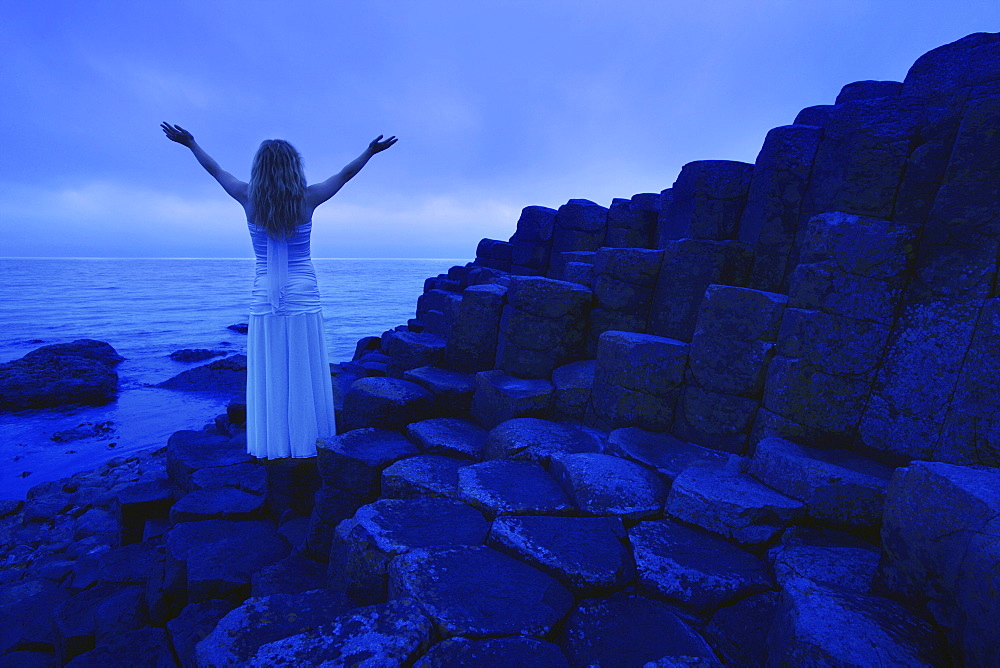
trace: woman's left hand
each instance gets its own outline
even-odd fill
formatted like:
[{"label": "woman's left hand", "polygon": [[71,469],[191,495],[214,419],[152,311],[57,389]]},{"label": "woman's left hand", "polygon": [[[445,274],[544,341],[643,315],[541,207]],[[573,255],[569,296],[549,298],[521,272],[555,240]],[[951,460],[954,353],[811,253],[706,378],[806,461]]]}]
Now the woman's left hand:
[{"label": "woman's left hand", "polygon": [[189,147],[194,143],[194,138],[192,134],[178,125],[172,125],[163,121],[160,126],[167,138],[182,145]]},{"label": "woman's left hand", "polygon": [[383,135],[380,135],[369,144],[369,151],[373,154],[380,152],[387,149],[397,142],[397,138],[393,136],[383,141],[382,140]]}]

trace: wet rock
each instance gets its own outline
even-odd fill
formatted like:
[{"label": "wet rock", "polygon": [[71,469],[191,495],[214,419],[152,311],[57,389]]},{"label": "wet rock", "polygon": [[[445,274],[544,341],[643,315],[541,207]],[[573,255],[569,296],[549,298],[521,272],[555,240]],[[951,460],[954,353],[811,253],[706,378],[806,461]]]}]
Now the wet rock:
[{"label": "wet rock", "polygon": [[227,330],[228,329],[237,333],[244,334],[248,334],[249,324],[247,323],[238,323],[227,326]]},{"label": "wet rock", "polygon": [[472,463],[470,460],[438,455],[416,455],[397,462],[387,467],[382,472],[381,491],[382,497],[399,498],[434,497],[438,496],[455,497],[459,495],[459,469]]},{"label": "wet rock", "polygon": [[627,531],[633,547],[641,588],[688,608],[698,615],[704,615],[734,599],[751,595],[772,588],[765,563],[751,554],[711,534],[682,525],[672,520],[642,521]]},{"label": "wet rock", "polygon": [[245,396],[247,379],[246,372],[247,359],[245,355],[240,354],[230,356],[183,372],[156,385],[156,387],[179,390],[231,394],[237,397]]},{"label": "wet rock", "polygon": [[416,383],[395,378],[368,377],[359,379],[352,383],[344,399],[343,418],[343,429],[348,430],[370,427],[382,429],[403,429],[407,424],[431,417],[434,407],[434,395]]},{"label": "wet rock", "polygon": [[394,557],[416,548],[444,545],[482,545],[490,528],[481,513],[463,502],[441,498],[420,498],[416,499],[383,499],[359,508],[353,517],[339,524],[333,538],[330,573],[331,584],[338,590],[345,591],[359,603],[368,604],[384,601],[387,589],[387,565]]},{"label": "wet rock", "polygon": [[767,652],[767,636],[777,611],[779,594],[772,591],[767,591],[746,598],[716,611],[703,628],[703,633],[717,653],[728,665],[749,666],[762,666],[766,664]]},{"label": "wet rock", "polygon": [[683,441],[669,434],[649,432],[635,427],[627,427],[612,431],[608,439],[608,452],[656,469],[658,473],[670,482],[690,466],[724,468],[728,461],[728,454]]},{"label": "wet rock", "polygon": [[262,519],[265,514],[265,498],[260,495],[254,495],[232,487],[211,487],[193,491],[183,496],[170,509],[170,519],[173,524],[211,519],[226,520],[251,520]]},{"label": "wet rock", "polygon": [[166,629],[181,668],[193,668],[197,666],[195,655],[196,645],[206,636],[212,632],[219,620],[235,607],[234,602],[216,599],[212,599],[187,605],[177,617],[167,622]]},{"label": "wet rock", "polygon": [[507,420],[499,424],[490,431],[485,444],[485,457],[489,459],[509,459],[536,462],[546,466],[553,455],[587,452],[591,453],[600,452],[603,448],[602,440],[593,430],[537,418],[525,417]]},{"label": "wet rock", "polygon": [[665,506],[665,513],[687,523],[696,525],[742,544],[753,545],[767,543],[788,525],[804,516],[806,508],[802,503],[777,492],[745,475],[711,468],[689,467],[674,479]]},{"label": "wet rock", "polygon": [[951,629],[951,639],[969,664],[995,664],[1000,654],[994,632],[1000,622],[1000,602],[993,581],[1000,543],[1000,471],[986,467],[962,467],[943,463],[914,461],[908,467],[897,469],[892,478],[886,499],[882,536],[884,559],[880,569],[880,579],[893,594],[919,604],[925,601],[941,625]]},{"label": "wet rock", "polygon": [[879,554],[873,550],[857,547],[839,546],[787,545],[783,544],[772,548],[767,555],[771,559],[777,583],[783,587],[786,582],[799,578],[804,578],[823,585],[829,585],[864,594],[871,593],[871,586],[879,561]]},{"label": "wet rock", "polygon": [[246,665],[254,667],[267,668],[278,665],[408,665],[429,646],[434,635],[433,623],[412,600],[394,600],[387,603],[356,609],[334,618],[314,631],[293,636],[263,645]]},{"label": "wet rock", "polygon": [[552,375],[552,381],[554,388],[552,409],[554,419],[581,423],[584,419],[587,406],[590,400],[596,364],[596,360],[584,360],[567,364],[554,369]]},{"label": "wet rock", "polygon": [[429,391],[434,396],[437,412],[444,415],[463,415],[468,412],[476,385],[474,378],[471,374],[429,366],[408,370],[403,373],[403,379],[415,383]]},{"label": "wet rock", "polygon": [[253,461],[246,451],[223,436],[197,431],[177,431],[168,439],[166,458],[167,472],[173,485],[182,491],[190,491],[194,489],[192,478],[194,472],[200,469],[246,463]]},{"label": "wet rock", "polygon": [[460,469],[458,475],[462,498],[491,517],[508,514],[564,514],[572,511],[573,507],[555,480],[538,463],[498,460],[471,465]]},{"label": "wet rock", "polygon": [[[661,665],[653,662],[667,655],[690,657],[694,661],[715,662],[714,654],[703,638],[660,601],[632,594],[617,594],[607,598],[594,598],[582,600],[570,614],[558,637],[558,642],[572,665],[587,666],[628,666]],[[695,663],[684,663],[683,665],[702,665]]]},{"label": "wet rock", "polygon": [[166,568],[168,585],[173,592],[186,590],[188,602],[197,602],[215,598],[239,601],[249,594],[251,577],[256,571],[289,555],[289,547],[273,525],[262,521],[213,520],[186,522],[174,526],[166,536]]},{"label": "wet rock", "polygon": [[195,349],[185,348],[170,353],[169,358],[175,361],[187,363],[203,361],[210,358],[228,354],[226,351],[221,351],[205,349]]},{"label": "wet rock", "polygon": [[624,526],[619,518],[603,517],[588,518],[531,516],[502,516],[493,521],[488,543],[491,547],[507,553],[555,577],[578,596],[603,594],[622,588],[635,578],[634,561],[624,542],[626,538]]},{"label": "wet rock", "polygon": [[124,359],[108,343],[87,339],[81,339],[70,343],[45,346],[30,352],[20,359],[0,364],[0,411],[16,411],[34,408],[43,408],[69,404],[102,405],[114,399],[118,391],[118,376],[114,367]]},{"label": "wet rock", "polygon": [[552,401],[553,387],[552,383],[543,379],[521,379],[500,370],[490,370],[476,374],[476,390],[473,397],[471,412],[473,419],[485,428],[491,428],[507,420],[517,417],[541,417],[547,414]]},{"label": "wet rock", "polygon": [[884,598],[825,587],[805,579],[786,581],[775,620],[768,638],[768,662],[787,665],[882,665],[933,666],[946,665],[951,662],[944,649],[943,640],[929,623],[913,615],[897,603]]},{"label": "wet rock", "polygon": [[251,596],[256,597],[269,596],[275,594],[298,594],[326,587],[326,570],[323,564],[302,556],[293,555],[266,566],[253,574],[251,580]]},{"label": "wet rock", "polygon": [[95,649],[81,654],[65,665],[74,668],[106,668],[110,666],[132,666],[136,668],[169,668],[177,665],[174,659],[174,653],[166,632],[160,628],[148,627],[127,632],[119,636],[109,638]]},{"label": "wet rock", "polygon": [[[837,525],[862,529],[871,529],[878,526],[882,518],[882,509],[891,469],[846,450],[821,449],[804,446],[780,438],[772,437],[759,442],[747,469],[748,473],[775,490],[805,503],[810,517]],[[825,481],[823,485],[816,485],[817,480]]]},{"label": "wet rock", "polygon": [[579,453],[554,456],[551,461],[550,472],[563,488],[574,505],[584,513],[601,516],[617,516],[627,520],[635,520],[656,516],[661,512],[668,490],[655,474],[648,469],[636,463],[610,455],[591,453]]},{"label": "wet rock", "polygon": [[113,421],[104,421],[96,423],[85,423],[71,429],[54,432],[51,437],[51,440],[57,442],[68,442],[90,438],[99,438],[102,440],[108,440],[114,438],[115,430],[115,425]]},{"label": "wet rock", "polygon": [[352,607],[343,595],[327,590],[319,590],[297,594],[277,594],[270,596],[249,599],[226,614],[217,624],[214,630],[202,639],[196,646],[196,659],[199,666],[235,666],[246,665],[262,645],[300,634],[312,632]]},{"label": "wet rock", "polygon": [[510,666],[530,666],[534,668],[568,668],[569,664],[559,647],[551,643],[533,638],[521,637],[511,637],[480,640],[471,640],[454,636],[434,645],[414,664],[414,668],[435,668],[439,666],[476,666],[480,668],[506,668]]},{"label": "wet rock", "polygon": [[476,424],[457,418],[433,418],[409,424],[406,429],[406,434],[424,451],[431,454],[472,459],[477,460],[482,458],[488,432]]},{"label": "wet rock", "polygon": [[550,632],[572,607],[573,597],[558,581],[530,566],[487,547],[438,547],[413,550],[395,558],[389,565],[389,597],[394,598],[413,597],[434,621],[435,626],[444,638],[459,635],[474,639],[502,635],[520,635],[541,636]]}]

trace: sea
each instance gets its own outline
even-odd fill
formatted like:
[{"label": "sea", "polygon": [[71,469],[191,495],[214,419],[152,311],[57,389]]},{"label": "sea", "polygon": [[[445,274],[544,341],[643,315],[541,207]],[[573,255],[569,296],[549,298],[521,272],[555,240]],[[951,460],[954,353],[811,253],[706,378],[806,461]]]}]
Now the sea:
[{"label": "sea", "polygon": [[[108,342],[126,360],[117,367],[120,391],[117,400],[102,406],[75,406],[0,413],[0,499],[23,499],[29,487],[98,466],[111,459],[165,444],[173,431],[202,428],[223,412],[231,396],[152,387],[184,370],[209,362],[182,363],[170,359],[170,353],[187,347],[246,354],[246,336],[227,327],[248,321],[253,259],[101,258],[0,258],[0,363],[16,359],[41,346],[87,338]],[[412,318],[425,280],[467,260],[455,259],[313,259],[322,298],[327,344],[331,363],[351,360],[358,338],[376,336]],[[91,437],[72,439],[74,432],[97,432]]]}]

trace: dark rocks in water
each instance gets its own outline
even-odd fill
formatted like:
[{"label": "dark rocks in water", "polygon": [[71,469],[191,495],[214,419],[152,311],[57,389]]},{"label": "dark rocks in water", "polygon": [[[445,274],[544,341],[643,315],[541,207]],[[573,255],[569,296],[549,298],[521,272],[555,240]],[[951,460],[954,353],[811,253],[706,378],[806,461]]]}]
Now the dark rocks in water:
[{"label": "dark rocks in water", "polygon": [[318,590],[297,594],[278,594],[257,598],[250,598],[226,614],[217,624],[214,630],[196,645],[196,658],[199,666],[233,666],[246,665],[262,645],[300,634],[312,632],[353,607],[343,594],[327,590]]},{"label": "dark rocks in water", "polygon": [[664,657],[685,657],[688,661],[672,665],[717,665],[714,654],[703,638],[683,621],[666,605],[656,600],[632,594],[617,594],[611,597],[585,599],[571,612],[559,634],[558,642],[573,666],[627,666],[660,665],[655,662]]},{"label": "dark rocks in water", "polygon": [[570,668],[565,656],[557,645],[534,638],[516,636],[510,637],[475,640],[459,637],[449,638],[434,645],[414,664],[414,668],[437,668],[443,666],[475,666],[479,668],[508,668],[512,666],[529,666],[533,668]]},{"label": "dark rocks in water", "polygon": [[98,438],[109,439],[114,436],[115,426],[114,421],[104,421],[96,423],[83,423],[72,429],[57,431],[51,436],[51,440],[58,442],[67,442],[89,438]]},{"label": "dark rocks in water", "polygon": [[557,578],[578,596],[605,594],[623,587],[633,580],[636,574],[631,552],[626,546],[625,528],[620,518],[600,517],[593,518],[533,516],[501,516],[492,523],[488,545],[524,561]]},{"label": "dark rocks in water", "polygon": [[705,614],[733,600],[771,589],[772,584],[766,564],[762,560],[722,539],[702,531],[688,527],[672,520],[642,521],[627,531],[632,544],[641,588],[691,610],[696,614]]},{"label": "dark rocks in water", "polygon": [[102,405],[116,398],[118,390],[118,375],[114,367],[124,359],[109,344],[89,339],[82,339],[69,343],[44,346],[28,353],[20,359],[0,364],[0,411],[16,411],[34,408],[45,408],[69,404]]},{"label": "dark rocks in water", "polygon": [[154,386],[164,388],[188,391],[213,392],[245,397],[247,378],[247,361],[246,356],[241,354],[227,357],[183,372]]},{"label": "dark rocks in water", "polygon": [[167,559],[166,564],[168,586],[175,592],[186,591],[188,602],[196,602],[215,598],[240,601],[249,593],[251,576],[258,570],[289,555],[289,547],[272,523],[260,521],[232,521],[215,519],[177,524],[169,531],[166,538]]},{"label": "dark rocks in water", "polygon": [[361,604],[372,604],[384,601],[387,593],[389,562],[395,557],[416,548],[446,545],[483,545],[489,530],[489,524],[477,510],[460,501],[442,498],[418,498],[414,499],[383,499],[361,507],[352,518],[345,520],[338,526],[334,535],[330,559],[330,574],[332,587],[345,592]]},{"label": "dark rocks in water", "polygon": [[341,665],[400,666],[411,664],[431,643],[436,633],[432,621],[412,599],[402,599],[350,611],[333,618],[316,629],[263,645],[245,665],[256,668],[270,668],[274,666]]},{"label": "dark rocks in water", "polygon": [[248,323],[239,323],[230,325],[226,328],[228,329],[241,334],[247,334],[249,327]]},{"label": "dark rocks in water", "polygon": [[485,546],[452,546],[415,549],[393,559],[389,566],[389,594],[391,598],[413,597],[431,618],[442,636],[449,637],[458,635],[473,639],[505,635],[521,635],[542,636],[548,634],[572,607],[574,599],[571,593],[552,577],[524,563]]},{"label": "dark rocks in water", "polygon": [[192,349],[186,348],[172,352],[169,356],[172,360],[185,363],[202,361],[214,357],[229,354],[225,351],[215,351],[207,349]]}]

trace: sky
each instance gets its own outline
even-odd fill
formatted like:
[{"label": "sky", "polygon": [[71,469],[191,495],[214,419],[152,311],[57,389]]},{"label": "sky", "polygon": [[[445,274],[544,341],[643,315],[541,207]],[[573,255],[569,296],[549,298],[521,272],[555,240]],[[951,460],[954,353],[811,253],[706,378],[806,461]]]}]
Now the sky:
[{"label": "sky", "polygon": [[320,181],[337,172],[380,133],[400,138],[314,215],[313,257],[408,257],[472,259],[479,238],[509,238],[524,205],[558,206],[575,197],[608,205],[613,198],[669,188],[685,162],[717,158],[753,162],[769,128],[790,124],[801,107],[832,103],[843,85],[857,80],[902,80],[913,61],[926,51],[974,32],[1000,31],[1000,3],[993,0],[537,0],[283,0],[179,0],[169,3],[122,0],[6,2],[0,28],[0,135],[0,257],[248,257],[252,254],[242,209],[202,170],[187,149],[164,139],[160,121],[181,124],[226,169],[246,181],[253,153],[264,138],[286,138],[303,153],[308,182]]}]

